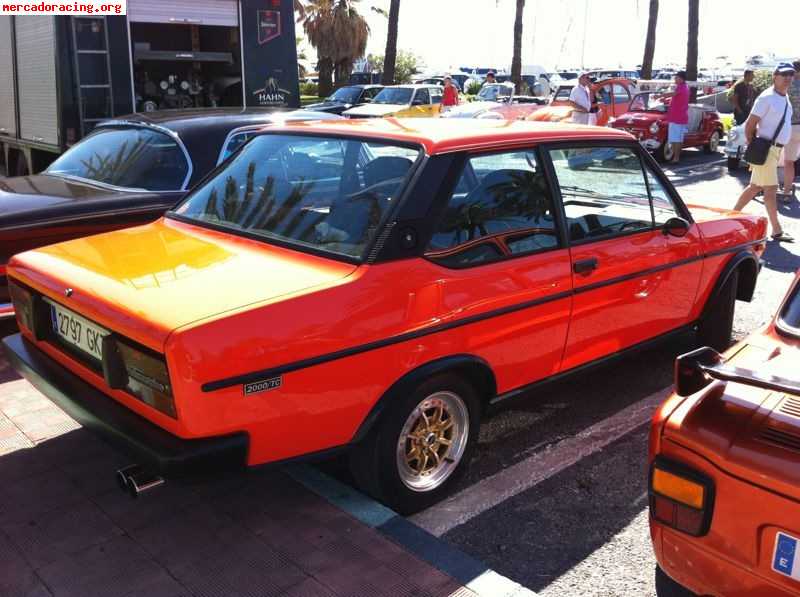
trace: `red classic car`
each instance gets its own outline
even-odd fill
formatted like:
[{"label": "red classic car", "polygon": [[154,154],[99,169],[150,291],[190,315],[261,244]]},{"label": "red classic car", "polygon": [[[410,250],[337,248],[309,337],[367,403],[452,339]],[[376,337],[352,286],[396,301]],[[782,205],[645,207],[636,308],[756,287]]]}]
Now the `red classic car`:
[{"label": "red classic car", "polygon": [[686,206],[650,155],[630,135],[611,129],[514,121],[439,119],[366,119],[265,129],[157,223],[49,246],[14,256],[8,269],[21,334],[3,340],[10,362],[41,391],[82,422],[120,444],[155,474],[164,476],[214,464],[253,465],[346,449],[356,481],[368,492],[405,513],[424,508],[445,495],[463,473],[476,445],[480,418],[487,408],[546,382],[675,333],[698,329],[701,342],[719,346],[729,341],[734,300],[752,298],[765,234],[765,218]]},{"label": "red classic car", "polygon": [[[627,111],[630,103],[632,94],[636,93],[636,85],[633,80],[621,78],[601,80],[592,84],[591,89],[597,102],[598,108],[596,125],[604,126]],[[534,111],[526,119],[532,121],[563,122],[571,120],[574,109],[568,102],[574,84],[569,85],[563,85],[558,88],[550,104]]]},{"label": "red classic car", "polygon": [[723,597],[745,595],[779,597],[798,596],[800,588],[800,452],[800,271],[773,321],[723,354],[706,347],[677,358],[675,392],[659,409],[653,419],[650,436],[650,522],[653,545],[658,562],[657,583],[663,597],[693,593]]},{"label": "red classic car", "polygon": [[[659,94],[652,92],[644,92],[636,95],[631,102],[629,111],[623,114],[612,123],[612,127],[627,131],[634,135],[647,150],[653,152],[661,161],[669,161],[673,159],[672,147],[667,141],[668,126],[666,119],[668,103],[658,99]],[[688,130],[683,143],[683,148],[701,147],[708,153],[717,152],[720,141],[724,135],[724,128],[717,112],[712,107],[699,104],[690,104]]]}]

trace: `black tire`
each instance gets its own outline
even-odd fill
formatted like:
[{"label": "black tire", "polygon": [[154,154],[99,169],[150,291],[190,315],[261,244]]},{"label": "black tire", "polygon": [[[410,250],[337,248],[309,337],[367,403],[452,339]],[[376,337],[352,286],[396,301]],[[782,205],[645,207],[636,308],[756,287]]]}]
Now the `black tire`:
[{"label": "black tire", "polygon": [[666,141],[661,144],[655,152],[655,156],[658,161],[666,163],[672,160],[672,156],[670,144]]},{"label": "black tire", "polygon": [[720,352],[724,351],[730,346],[738,284],[739,270],[735,270],[724,284],[719,293],[708,306],[704,317],[699,324],[698,333],[698,338],[700,345],[711,347]]},{"label": "black tire", "polygon": [[710,143],[705,144],[703,148],[705,153],[708,154],[716,153],[718,150],[720,139],[721,137],[719,131],[715,131],[712,135],[712,137],[709,142]]},{"label": "black tire", "polygon": [[657,564],[655,572],[655,577],[656,593],[658,597],[696,597],[695,593],[690,591],[669,577]]},{"label": "black tire", "polygon": [[736,172],[740,167],[740,159],[733,157],[727,157],[727,167],[730,172]]},{"label": "black tire", "polygon": [[[350,468],[357,484],[362,490],[401,514],[407,515],[424,509],[443,499],[464,475],[475,450],[480,422],[481,405],[476,391],[464,378],[451,374],[442,374],[427,380],[408,393],[396,396],[367,436],[352,452],[350,458]],[[414,410],[428,398],[438,392],[449,392],[459,397],[466,407],[468,418],[466,445],[459,460],[440,485],[430,490],[419,491],[409,488],[403,481],[397,460],[397,449],[401,432]]]}]

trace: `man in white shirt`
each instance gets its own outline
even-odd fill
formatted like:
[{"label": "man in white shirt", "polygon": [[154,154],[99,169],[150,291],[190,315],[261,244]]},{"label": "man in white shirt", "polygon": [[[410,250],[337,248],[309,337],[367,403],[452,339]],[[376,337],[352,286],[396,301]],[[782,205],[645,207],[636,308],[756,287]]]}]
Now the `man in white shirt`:
[{"label": "man in white shirt", "polygon": [[776,199],[778,184],[778,175],[777,171],[781,150],[791,140],[792,107],[787,96],[787,92],[795,74],[795,68],[789,63],[780,63],[773,73],[773,86],[761,93],[756,100],[745,124],[745,133],[748,145],[757,136],[772,142],[766,161],[763,165],[751,165],[751,182],[743,191],[734,209],[739,211],[759,193],[763,191],[765,207],[772,227],[772,239],[776,241],[793,242],[793,238],[787,233],[783,231],[778,218]]},{"label": "man in white shirt", "polygon": [[589,124],[589,116],[591,108],[591,81],[589,77],[585,72],[580,74],[577,85],[571,91],[568,102],[573,108],[572,121],[579,124]]}]

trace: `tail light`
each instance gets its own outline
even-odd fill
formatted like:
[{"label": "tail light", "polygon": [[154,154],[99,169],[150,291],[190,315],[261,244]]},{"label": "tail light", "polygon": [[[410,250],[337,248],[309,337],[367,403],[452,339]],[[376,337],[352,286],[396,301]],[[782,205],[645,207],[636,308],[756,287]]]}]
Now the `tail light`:
[{"label": "tail light", "polygon": [[14,306],[15,312],[20,326],[32,331],[34,327],[33,306],[33,295],[26,289],[14,283],[9,280],[8,287],[11,300]]},{"label": "tail light", "polygon": [[173,418],[177,417],[168,371],[164,357],[113,335],[103,340],[103,372],[106,382],[111,388],[124,390],[150,406]]},{"label": "tail light", "polygon": [[693,536],[701,536],[706,534],[710,526],[712,516],[714,496],[713,482],[706,476],[686,466],[658,457],[651,466],[649,487],[650,505],[650,514],[658,522]]}]

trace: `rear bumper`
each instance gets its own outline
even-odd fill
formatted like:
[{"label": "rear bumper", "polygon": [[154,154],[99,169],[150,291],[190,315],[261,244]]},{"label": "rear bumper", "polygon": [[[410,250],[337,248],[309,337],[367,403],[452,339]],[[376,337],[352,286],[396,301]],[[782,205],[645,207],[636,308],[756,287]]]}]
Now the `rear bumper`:
[{"label": "rear bumper", "polygon": [[135,462],[165,477],[172,477],[212,470],[242,468],[246,466],[250,436],[243,432],[224,436],[186,440],[171,434],[123,406],[60,365],[19,334],[2,339],[2,348],[11,365],[44,395],[78,422],[130,456]]}]

